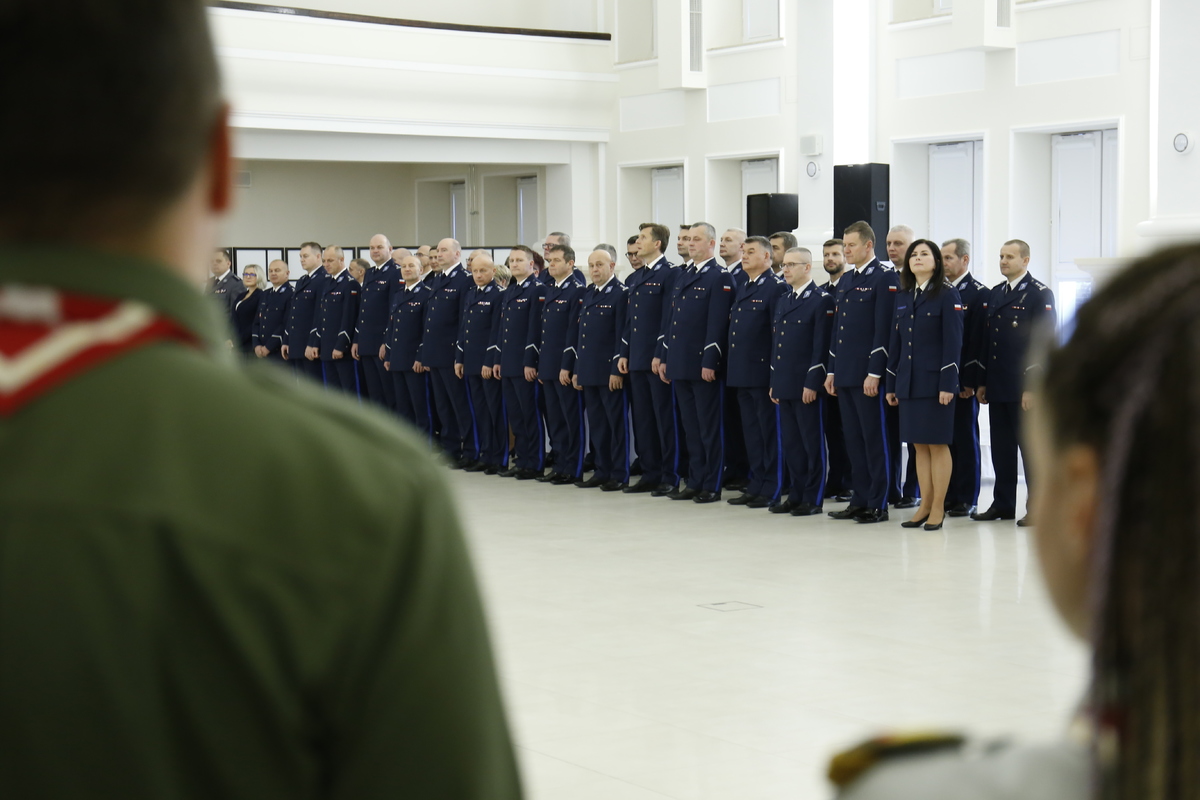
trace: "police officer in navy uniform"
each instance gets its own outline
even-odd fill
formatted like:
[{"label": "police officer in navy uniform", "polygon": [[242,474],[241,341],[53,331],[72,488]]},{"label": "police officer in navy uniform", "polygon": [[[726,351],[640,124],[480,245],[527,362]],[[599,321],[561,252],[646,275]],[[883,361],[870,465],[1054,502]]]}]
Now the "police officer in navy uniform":
[{"label": "police officer in navy uniform", "polygon": [[[818,393],[825,401],[822,408],[828,467],[825,490],[828,497],[839,502],[849,502],[852,498],[851,466],[847,453],[839,403],[834,397],[827,393],[823,383]],[[833,297],[836,306],[839,296],[850,285],[846,278],[847,274],[843,239],[828,239],[823,245],[823,268],[829,280],[822,288]]]},{"label": "police officer in navy uniform", "polygon": [[414,368],[417,372],[428,369],[435,415],[441,424],[440,441],[456,468],[464,468],[478,462],[479,454],[465,384],[456,376],[454,367],[459,327],[468,294],[475,282],[461,263],[461,245],[451,237],[440,241],[431,263],[436,274],[429,277],[431,293],[425,305],[425,325]]},{"label": "police officer in navy uniform", "polygon": [[783,481],[783,467],[779,438],[779,413],[769,394],[770,388],[772,328],[776,304],[789,287],[771,271],[771,247],[768,238],[756,236],[746,239],[742,248],[741,280],[735,291],[730,314],[727,367],[727,384],[735,393],[740,419],[736,420],[742,431],[749,465],[748,485],[742,495],[726,501],[731,505],[742,505],[752,508],[766,508],[778,501]]},{"label": "police officer in navy uniform", "polygon": [[229,251],[224,249],[216,249],[213,254],[211,265],[212,278],[208,281],[206,292],[216,297],[222,308],[231,317],[238,297],[246,288],[232,269],[232,263]]},{"label": "police officer in navy uniform", "polygon": [[264,290],[264,294],[259,306],[253,328],[254,354],[260,358],[277,357],[285,343],[285,326],[293,293],[288,277],[289,271],[288,265],[283,260],[274,260],[268,265],[267,274],[270,287]]},{"label": "police officer in navy uniform", "polygon": [[969,272],[970,243],[963,239],[957,238],[946,241],[941,248],[947,281],[959,292],[964,318],[964,327],[959,396],[955,402],[955,426],[951,450],[953,463],[951,479],[946,499],[946,514],[952,517],[968,516],[976,511],[981,482],[981,460],[978,419],[979,405],[976,395],[981,373],[980,350],[985,336],[986,316],[984,306],[990,290]]},{"label": "police officer in navy uniform", "polygon": [[811,280],[811,254],[805,248],[793,247],[784,252],[781,271],[788,289],[776,303],[772,328],[770,394],[779,411],[781,443],[790,483],[788,499],[770,506],[771,513],[789,513],[794,516],[809,516],[821,513],[827,476],[823,419],[827,401],[823,386],[827,370],[829,342],[834,316],[835,299]]},{"label": "police officer in navy uniform", "polygon": [[[548,256],[551,248],[557,245],[571,246],[571,237],[564,232],[556,231],[548,234],[543,244],[543,263]],[[586,286],[588,282],[582,270],[576,267],[572,269],[573,282],[582,287]],[[542,270],[538,279],[547,286],[555,284],[556,280],[548,270]]]},{"label": "police officer in navy uniform", "polygon": [[729,313],[733,297],[732,279],[718,264],[714,256],[716,233],[712,225],[701,221],[690,228],[689,244],[693,265],[678,280],[672,294],[672,307],[664,322],[664,339],[661,352],[660,376],[675,386],[689,457],[686,488],[681,484],[668,498],[707,503],[720,501],[723,466],[723,405],[724,389],[723,370],[729,330]]},{"label": "police officer in navy uniform", "polygon": [[513,279],[501,295],[500,320],[497,341],[498,350],[493,367],[493,375],[500,380],[507,419],[515,440],[515,459],[508,469],[500,473],[502,477],[514,477],[520,480],[536,479],[544,474],[545,464],[544,435],[539,401],[540,385],[537,380],[542,315],[547,287],[537,279],[533,250],[518,244],[510,252],[507,263]]},{"label": "police officer in navy uniform", "polygon": [[479,455],[477,463],[466,467],[465,472],[484,471],[488,474],[498,474],[507,464],[508,442],[500,383],[493,375],[493,366],[499,354],[497,340],[500,320],[501,290],[495,279],[495,267],[489,255],[479,252],[471,259],[471,273],[474,285],[468,292],[461,320],[456,348],[455,373],[465,384]]},{"label": "police officer in navy uniform", "polygon": [[[1055,300],[1051,289],[1028,274],[1030,248],[1026,242],[1014,239],[1007,242],[1001,248],[1000,269],[1006,280],[991,289],[986,308],[987,324],[980,361],[982,366],[977,395],[980,403],[989,405],[993,469],[996,475],[992,505],[986,511],[973,514],[971,518],[980,521],[1016,518],[1017,458],[1019,449],[1025,469],[1026,486],[1031,484],[1029,465],[1019,441],[1024,414],[1032,405],[1032,395],[1026,387],[1030,374],[1041,368],[1039,364],[1025,364],[1032,331],[1042,325],[1052,325],[1055,319]],[[1017,524],[1024,526],[1029,524],[1027,515]]]},{"label": "police officer in navy uniform", "polygon": [[285,340],[281,352],[282,357],[290,362],[297,374],[305,374],[317,381],[323,381],[323,373],[320,360],[314,355],[314,351],[309,345],[310,338],[316,328],[315,318],[318,298],[323,292],[323,283],[330,279],[322,266],[323,247],[318,243],[310,241],[302,244],[299,255],[301,265],[305,272],[296,282],[289,307],[285,331]]},{"label": "police officer in navy uniform", "polygon": [[568,335],[573,317],[578,311],[578,300],[584,288],[577,278],[574,266],[575,252],[569,245],[556,244],[549,247],[546,259],[547,271],[555,283],[547,288],[541,323],[541,336],[538,377],[546,398],[546,425],[555,459],[551,472],[542,480],[556,485],[572,484],[582,477],[585,431],[582,393],[571,386],[570,373],[562,369],[563,354],[570,345]]},{"label": "police officer in navy uniform", "polygon": [[398,266],[405,284],[394,296],[384,344],[378,352],[393,385],[394,407],[398,414],[418,427],[427,439],[432,442],[433,425],[428,370],[423,368],[419,371],[414,368],[424,328],[426,303],[432,291],[426,279],[431,274],[418,257],[409,255],[401,258]]},{"label": "police officer in navy uniform", "polygon": [[861,523],[873,523],[888,520],[889,457],[881,380],[886,371],[887,352],[898,285],[896,273],[882,266],[874,255],[875,235],[868,222],[860,221],[845,228],[844,241],[847,260],[856,266],[854,272],[842,279],[848,282],[843,292],[840,283],[826,391],[837,396],[842,415],[847,451],[852,465],[853,497],[845,511],[829,512],[836,519],[851,519]]},{"label": "police officer in navy uniform", "polygon": [[575,483],[581,488],[600,488],[604,491],[617,491],[627,487],[629,476],[628,408],[623,377],[618,368],[627,310],[626,289],[614,275],[615,264],[607,251],[598,249],[589,254],[588,265],[592,283],[578,298],[578,311],[573,317],[568,339],[575,346],[565,349],[562,368],[571,374],[572,386],[583,393],[595,466],[592,478]]},{"label": "police officer in navy uniform", "polygon": [[[738,400],[738,390],[726,383],[724,401],[724,466],[722,482],[723,487],[733,490],[745,490],[749,484],[751,465],[743,430],[742,417]],[[738,288],[746,283],[747,277],[743,264],[743,248],[747,236],[746,231],[738,228],[730,228],[721,235],[718,253],[731,279],[735,294]]]},{"label": "police officer in navy uniform", "polygon": [[323,258],[325,270],[330,279],[322,284],[322,290],[317,300],[314,331],[308,343],[321,362],[326,385],[356,395],[360,394],[356,364],[351,355],[353,330],[359,314],[360,286],[351,276],[345,264],[342,248],[332,245],[325,249]]},{"label": "police officer in navy uniform", "polygon": [[676,444],[680,435],[672,387],[661,380],[657,372],[659,362],[655,355],[661,336],[663,318],[669,306],[670,295],[680,271],[669,263],[663,253],[670,237],[670,228],[656,223],[641,224],[635,245],[641,265],[626,280],[628,307],[625,329],[622,339],[622,357],[618,363],[619,372],[628,376],[627,387],[636,445],[643,472],[640,482],[625,489],[627,493],[651,492],[653,496],[663,496],[675,490],[679,480],[679,450]]},{"label": "police officer in navy uniform", "polygon": [[399,268],[391,257],[391,243],[385,235],[377,234],[370,239],[370,258],[374,265],[366,270],[362,282],[360,307],[351,354],[359,362],[368,398],[392,410],[396,403],[393,381],[379,358],[379,352],[385,343],[386,331],[395,296],[404,286]]}]

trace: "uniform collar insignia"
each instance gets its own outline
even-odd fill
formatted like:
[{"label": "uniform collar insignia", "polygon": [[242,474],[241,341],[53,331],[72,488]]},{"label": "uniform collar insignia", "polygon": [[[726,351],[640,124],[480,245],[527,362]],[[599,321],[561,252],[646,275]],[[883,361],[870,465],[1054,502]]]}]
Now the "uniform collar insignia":
[{"label": "uniform collar insignia", "polygon": [[874,270],[874,266],[872,265],[873,266],[868,266],[862,273],[864,276],[872,274]]},{"label": "uniform collar insignia", "polygon": [[809,297],[812,292],[812,288],[808,288],[803,294],[801,299],[805,299]]}]

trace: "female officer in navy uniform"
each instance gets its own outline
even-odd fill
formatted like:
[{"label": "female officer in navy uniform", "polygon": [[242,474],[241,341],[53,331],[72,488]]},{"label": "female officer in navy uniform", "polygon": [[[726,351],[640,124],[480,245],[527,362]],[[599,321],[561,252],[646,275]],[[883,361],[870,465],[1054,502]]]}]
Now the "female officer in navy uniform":
[{"label": "female officer in navy uniform", "polygon": [[925,530],[939,530],[943,524],[945,499],[952,469],[952,459],[949,448],[953,438],[954,418],[954,399],[959,389],[959,361],[962,347],[963,315],[960,295],[945,282],[943,261],[938,245],[928,240],[917,240],[909,248],[899,272],[901,293],[896,302],[887,375],[887,403],[899,407],[901,440],[914,444],[921,502],[913,518],[902,526],[913,528],[923,524]]}]

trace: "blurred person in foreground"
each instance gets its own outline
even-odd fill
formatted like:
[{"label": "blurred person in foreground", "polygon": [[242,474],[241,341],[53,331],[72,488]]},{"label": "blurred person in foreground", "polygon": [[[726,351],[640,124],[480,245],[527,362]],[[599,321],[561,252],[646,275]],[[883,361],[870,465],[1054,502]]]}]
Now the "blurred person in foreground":
[{"label": "blurred person in foreground", "polygon": [[[116,114],[123,125],[4,126],[0,170],[21,189],[0,199],[0,435],[0,792],[6,798],[240,799],[331,798],[519,798],[520,790],[477,591],[449,493],[421,445],[385,418],[228,351],[228,319],[196,288],[208,265],[220,221],[231,204],[231,140],[203,3],[196,0],[111,0],[61,9],[26,0],[0,6],[0,88],[13,107],[33,108],[50,96],[91,119]],[[230,473],[229,441],[245,441],[236,467],[246,476],[267,476],[279,492],[213,493],[212,475]],[[32,276],[27,266],[68,245],[88,247],[89,258]]]},{"label": "blurred person in foreground", "polygon": [[[1091,649],[1092,682],[1065,739],[1037,746],[964,747],[962,740],[944,736],[939,748],[927,737],[890,737],[838,757],[830,769],[846,800],[1013,798],[1024,800],[1193,800],[1200,797],[1200,726],[1197,722],[1197,699],[1200,695],[1200,635],[1195,610],[1200,601],[1197,567],[1200,558],[1200,319],[1200,247],[1169,249],[1136,263],[1103,288],[1077,313],[1073,335],[1060,347],[1035,347],[1032,359],[1043,366],[1031,380],[1026,435],[1039,480],[1033,487],[1034,538],[1048,592],[1064,624]],[[1042,324],[1042,339],[1048,339],[1051,317]],[[904,749],[924,755],[898,756]]]}]

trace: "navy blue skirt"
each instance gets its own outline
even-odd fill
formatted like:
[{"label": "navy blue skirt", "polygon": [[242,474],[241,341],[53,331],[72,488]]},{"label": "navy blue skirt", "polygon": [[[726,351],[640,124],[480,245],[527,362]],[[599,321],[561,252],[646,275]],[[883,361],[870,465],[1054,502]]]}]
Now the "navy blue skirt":
[{"label": "navy blue skirt", "polygon": [[947,405],[941,405],[936,397],[903,399],[899,399],[900,440],[912,444],[935,444],[948,445],[952,443],[954,426],[955,406],[953,402]]}]

